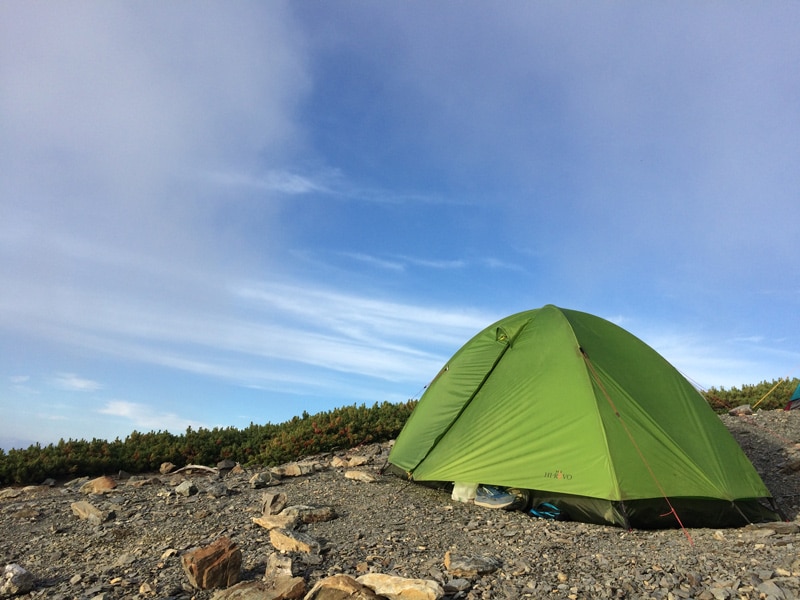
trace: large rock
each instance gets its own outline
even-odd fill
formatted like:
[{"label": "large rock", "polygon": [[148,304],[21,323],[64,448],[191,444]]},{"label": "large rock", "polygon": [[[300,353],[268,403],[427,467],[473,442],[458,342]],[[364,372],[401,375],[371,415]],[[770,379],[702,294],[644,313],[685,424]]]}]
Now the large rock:
[{"label": "large rock", "polygon": [[198,493],[198,489],[196,485],[191,480],[187,480],[180,483],[175,489],[176,494],[182,495],[187,497]]},{"label": "large rock", "polygon": [[287,505],[287,497],[285,493],[280,492],[276,493],[266,492],[262,494],[262,515],[275,515],[280,513]]},{"label": "large rock", "polygon": [[109,493],[117,487],[117,485],[113,478],[107,476],[103,476],[91,480],[82,485],[79,493],[100,495]]},{"label": "large rock", "polygon": [[315,585],[307,595],[304,600],[383,600],[372,589],[360,583],[351,577],[346,575],[335,575],[321,580]]},{"label": "large rock", "polygon": [[216,466],[218,472],[222,475],[229,473],[232,469],[236,468],[239,463],[233,461],[229,459],[225,459],[218,462]]},{"label": "large rock", "polygon": [[265,581],[253,581],[241,582],[227,589],[215,593],[211,600],[298,600],[304,597],[306,590],[305,581],[300,577],[279,577]]},{"label": "large rock", "polygon": [[303,598],[307,590],[305,580],[301,577],[281,576],[277,576],[267,580],[268,587],[273,596],[274,600],[293,600]]},{"label": "large rock", "polygon": [[440,584],[432,580],[412,579],[378,573],[370,573],[357,578],[358,582],[370,588],[379,595],[385,596],[391,600],[438,600],[444,596],[444,591]]},{"label": "large rock", "polygon": [[197,487],[194,482],[188,479],[185,481],[181,481],[175,488],[175,493],[184,496],[193,496],[199,491]]},{"label": "large rock", "polygon": [[27,593],[34,589],[35,579],[32,574],[18,564],[13,563],[5,566],[3,572],[2,580],[0,582],[0,597],[11,596]]},{"label": "large rock", "polygon": [[79,501],[71,504],[71,509],[74,515],[83,520],[87,520],[94,525],[98,525],[114,518],[115,514],[113,511],[105,511],[93,505],[86,501]]},{"label": "large rock", "polygon": [[221,481],[218,481],[209,485],[205,487],[204,492],[208,495],[214,498],[223,498],[229,495],[231,491],[225,483]]},{"label": "large rock", "polygon": [[181,481],[175,488],[175,493],[184,496],[194,496],[199,490],[193,481],[188,479],[185,481]]},{"label": "large rock", "polygon": [[15,488],[7,488],[0,491],[0,500],[6,499],[10,499],[18,497],[23,493],[21,489]]},{"label": "large rock", "polygon": [[231,586],[239,581],[242,562],[242,553],[235,543],[227,537],[223,537],[208,546],[194,549],[182,555],[181,562],[184,570],[192,586],[201,589],[210,589]]},{"label": "large rock", "polygon": [[249,480],[250,487],[254,489],[260,489],[268,486],[274,484],[272,476],[270,472],[260,472],[254,474]]}]

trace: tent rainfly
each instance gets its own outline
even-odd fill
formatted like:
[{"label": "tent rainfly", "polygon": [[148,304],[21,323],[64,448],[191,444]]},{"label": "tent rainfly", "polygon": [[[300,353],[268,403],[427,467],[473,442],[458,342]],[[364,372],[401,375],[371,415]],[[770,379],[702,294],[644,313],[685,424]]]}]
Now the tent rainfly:
[{"label": "tent rainfly", "polygon": [[641,528],[736,526],[779,518],[769,492],[743,451],[698,391],[657,352],[623,328],[591,314],[549,306],[512,315],[484,329],[457,351],[428,387],[396,441],[388,461],[412,479],[421,482],[471,482],[529,490],[533,505],[550,501],[572,520]]},{"label": "tent rainfly", "polygon": [[784,409],[786,411],[795,409],[800,408],[800,383],[794,391],[790,399],[787,403]]}]

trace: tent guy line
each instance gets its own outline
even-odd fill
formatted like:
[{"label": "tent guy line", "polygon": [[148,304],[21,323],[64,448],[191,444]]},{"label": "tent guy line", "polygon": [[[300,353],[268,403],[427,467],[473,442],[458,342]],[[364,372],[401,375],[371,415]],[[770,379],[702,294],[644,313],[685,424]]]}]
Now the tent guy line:
[{"label": "tent guy line", "polygon": [[660,491],[663,498],[669,509],[668,513],[660,514],[661,518],[669,514],[673,515],[676,521],[691,545],[694,545],[693,539],[684,525],[679,515],[672,504],[666,491],[656,475],[643,452],[606,389],[586,351],[581,347],[578,348],[587,366],[595,385],[601,390],[604,397],[606,399],[623,428],[631,444],[635,449],[637,454],[646,468],[649,475]]}]

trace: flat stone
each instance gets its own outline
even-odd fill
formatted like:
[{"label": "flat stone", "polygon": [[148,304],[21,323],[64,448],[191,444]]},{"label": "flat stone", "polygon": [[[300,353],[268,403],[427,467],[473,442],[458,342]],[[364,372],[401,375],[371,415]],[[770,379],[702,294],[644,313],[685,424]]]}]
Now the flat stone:
[{"label": "flat stone", "polygon": [[336,456],[331,459],[331,467],[336,468],[341,468],[349,466],[349,460],[343,457]]},{"label": "flat stone", "polygon": [[757,587],[757,589],[760,593],[762,597],[772,599],[781,600],[787,598],[783,590],[772,580],[761,582]]},{"label": "flat stone", "polygon": [[85,483],[90,480],[88,476],[84,476],[69,481],[64,484],[64,488],[79,488]]},{"label": "flat stone", "polygon": [[208,495],[214,498],[222,498],[227,496],[230,494],[230,490],[226,484],[222,482],[218,482],[208,485],[203,491]]},{"label": "flat stone", "polygon": [[337,515],[334,508],[327,506],[317,507],[302,505],[296,505],[285,508],[280,514],[283,515],[296,515],[300,522],[308,524],[312,523],[329,521],[335,519]]},{"label": "flat stone", "polygon": [[451,594],[468,590],[472,585],[470,581],[466,579],[462,578],[455,578],[446,582],[443,587],[444,587],[445,593],[449,593]]},{"label": "flat stone", "polygon": [[212,596],[212,600],[298,600],[304,597],[306,590],[305,582],[302,577],[281,577],[265,581],[254,581],[240,582],[225,590],[218,591]]},{"label": "flat stone", "polygon": [[159,485],[163,482],[157,477],[142,477],[134,476],[128,481],[126,485],[131,487],[138,488],[146,486]]},{"label": "flat stone", "polygon": [[272,484],[273,480],[272,475],[268,472],[260,472],[253,475],[249,480],[249,484],[251,488],[256,489],[260,489]]},{"label": "flat stone", "polygon": [[117,484],[114,479],[108,476],[102,476],[88,481],[81,486],[79,492],[85,494],[92,494],[99,495],[109,493],[117,487]]},{"label": "flat stone", "polygon": [[272,468],[270,471],[278,476],[295,477],[310,474],[321,469],[321,465],[315,462],[294,462],[288,464]]},{"label": "flat stone", "polygon": [[357,578],[358,582],[370,588],[380,596],[385,596],[391,600],[440,600],[444,595],[444,591],[440,584],[432,580],[412,579],[378,573],[370,573]]},{"label": "flat stone", "polygon": [[778,522],[758,523],[748,527],[748,528],[752,527],[771,530],[776,533],[782,535],[786,535],[800,533],[800,523],[794,522],[788,522],[776,521]]},{"label": "flat stone", "polygon": [[321,580],[315,585],[307,595],[304,600],[381,600],[381,598],[370,588],[360,583],[351,577],[346,575],[335,575]]},{"label": "flat stone", "polygon": [[252,522],[268,530],[275,529],[293,529],[300,521],[299,516],[295,514],[282,514],[278,515],[263,515],[260,517],[253,517]]},{"label": "flat stone", "polygon": [[344,477],[348,479],[369,483],[377,482],[377,477],[369,472],[358,470],[350,470],[345,472]]},{"label": "flat stone", "polygon": [[114,511],[104,511],[97,507],[86,501],[79,501],[70,504],[73,514],[82,520],[87,520],[93,524],[98,525],[114,517]]},{"label": "flat stone", "polygon": [[491,573],[497,570],[502,564],[498,559],[491,557],[478,556],[472,557],[453,556],[449,550],[445,555],[444,564],[449,573],[456,577],[474,577]]},{"label": "flat stone", "polygon": [[308,554],[312,553],[317,554],[320,550],[320,546],[319,542],[309,535],[300,532],[284,529],[270,529],[270,542],[276,550],[283,552],[298,552]]},{"label": "flat stone", "polygon": [[307,590],[305,581],[302,577],[282,576],[277,576],[267,580],[268,586],[272,592],[275,600],[293,600],[303,598]]}]

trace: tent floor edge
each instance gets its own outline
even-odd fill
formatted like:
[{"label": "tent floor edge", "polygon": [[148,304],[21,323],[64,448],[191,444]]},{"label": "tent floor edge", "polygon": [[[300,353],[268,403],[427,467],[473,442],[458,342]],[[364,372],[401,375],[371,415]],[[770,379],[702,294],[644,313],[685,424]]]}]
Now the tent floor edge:
[{"label": "tent floor edge", "polygon": [[[757,499],[740,499],[735,501],[707,498],[657,498],[616,501],[531,490],[531,506],[547,502],[557,506],[566,518],[576,521],[634,529],[725,528],[741,527],[753,523],[785,520],[770,497],[773,508],[769,508]],[[680,523],[676,517],[676,513],[680,518]]]},{"label": "tent floor edge", "polygon": [[625,504],[622,500],[614,503],[617,511],[623,521],[622,525],[625,529],[629,530],[633,529],[632,528],[626,509]]},{"label": "tent floor edge", "polygon": [[790,521],[786,515],[773,498],[771,496],[767,499],[770,505],[771,510],[779,516],[781,521]]}]

